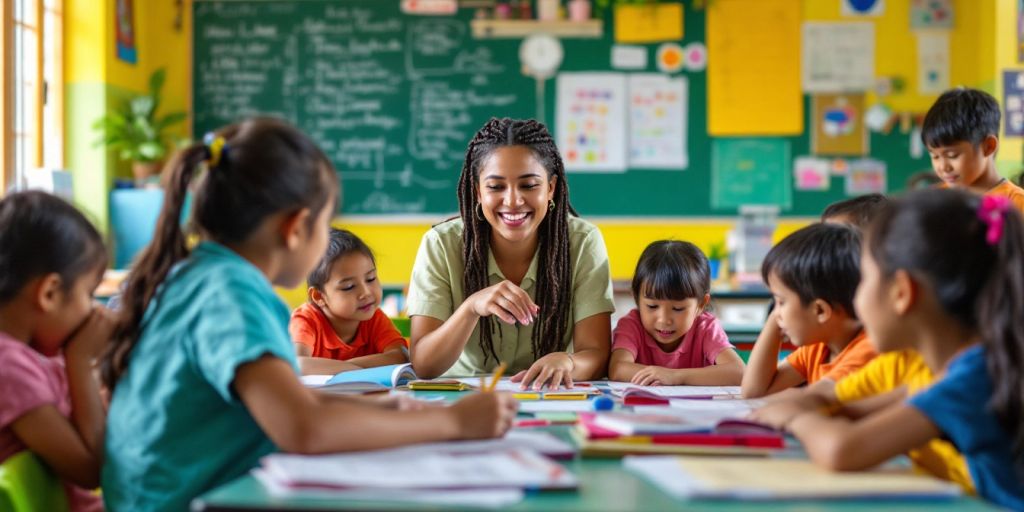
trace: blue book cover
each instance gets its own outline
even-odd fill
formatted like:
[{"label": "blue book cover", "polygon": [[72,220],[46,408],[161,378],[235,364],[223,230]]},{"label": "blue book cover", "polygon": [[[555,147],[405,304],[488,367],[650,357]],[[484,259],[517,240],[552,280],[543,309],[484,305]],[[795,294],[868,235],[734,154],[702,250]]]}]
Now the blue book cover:
[{"label": "blue book cover", "polygon": [[335,375],[324,384],[327,386],[343,383],[368,382],[388,387],[396,387],[417,379],[410,363],[398,364],[343,372]]}]

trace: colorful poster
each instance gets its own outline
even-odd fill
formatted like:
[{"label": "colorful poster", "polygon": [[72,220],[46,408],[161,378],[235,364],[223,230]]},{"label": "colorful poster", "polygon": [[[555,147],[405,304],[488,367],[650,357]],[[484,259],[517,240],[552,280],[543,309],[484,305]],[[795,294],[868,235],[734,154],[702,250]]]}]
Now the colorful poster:
[{"label": "colorful poster", "polygon": [[835,155],[854,156],[863,155],[868,152],[868,137],[866,128],[863,122],[865,101],[863,94],[817,94],[812,97],[812,115],[811,152],[817,155]]},{"label": "colorful poster", "polygon": [[716,0],[707,2],[706,27],[707,56],[710,60],[707,69],[707,132],[713,136],[796,135],[804,133],[804,101],[800,89],[800,36],[801,2],[790,0]]},{"label": "colorful poster", "polygon": [[616,43],[650,43],[666,41],[677,41],[683,39],[683,5],[679,3],[651,3],[643,5],[616,5],[614,9],[614,35]]},{"label": "colorful poster", "polygon": [[850,162],[849,170],[846,177],[846,184],[845,191],[848,196],[855,196],[873,193],[885,194],[887,190],[886,164],[881,161],[870,159],[859,159]]},{"label": "colorful poster", "polygon": [[911,27],[915,29],[926,28],[953,28],[953,11],[952,0],[912,0],[911,7]]},{"label": "colorful poster", "polygon": [[825,159],[810,157],[797,157],[794,162],[793,173],[794,171],[794,185],[796,190],[817,191],[826,191],[830,189],[831,175],[831,162]]},{"label": "colorful poster", "polygon": [[688,166],[687,138],[688,100],[688,82],[685,77],[669,78],[659,74],[635,74],[629,76],[630,147],[629,168],[641,168],[681,170]]},{"label": "colorful poster", "polygon": [[136,48],[134,14],[133,4],[133,0],[116,0],[115,18],[116,55],[118,59],[131,64],[137,63],[137,52]]},{"label": "colorful poster", "polygon": [[712,144],[712,208],[736,210],[743,205],[774,205],[784,209],[790,209],[792,201],[790,154],[790,142],[782,138],[714,138]]},{"label": "colorful poster", "polygon": [[557,141],[565,162],[566,170],[574,171],[624,172],[626,168],[627,121],[625,109],[627,94],[626,75],[619,73],[560,73],[557,78]]},{"label": "colorful poster", "polygon": [[867,91],[875,85],[875,35],[874,24],[870,22],[806,22],[803,27],[802,66],[802,86],[804,91],[810,93]]},{"label": "colorful poster", "polygon": [[841,0],[842,7],[841,11],[843,16],[881,16],[884,12],[884,0]]},{"label": "colorful poster", "polygon": [[1024,72],[1020,71],[1004,71],[1004,90],[1003,107],[1005,110],[1004,116],[1005,121],[1004,130],[1006,136],[1024,136]]},{"label": "colorful poster", "polygon": [[921,94],[930,94],[939,95],[950,88],[950,44],[948,31],[926,31],[917,33],[918,61],[918,89]]}]

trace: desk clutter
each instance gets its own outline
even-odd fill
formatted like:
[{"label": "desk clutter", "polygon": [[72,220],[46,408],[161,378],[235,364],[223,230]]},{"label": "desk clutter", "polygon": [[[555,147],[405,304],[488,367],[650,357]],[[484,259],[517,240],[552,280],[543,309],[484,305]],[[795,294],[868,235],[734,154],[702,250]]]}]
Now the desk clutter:
[{"label": "desk clutter", "polygon": [[[573,471],[573,462],[581,458],[620,459],[621,468],[637,475],[676,499],[803,500],[837,500],[870,498],[951,499],[960,495],[958,487],[913,473],[905,464],[889,463],[869,472],[837,474],[813,468],[796,441],[769,427],[744,419],[764,400],[743,400],[736,386],[646,386],[604,381],[574,383],[573,389],[525,390],[506,376],[493,383],[494,391],[513,393],[520,403],[520,413],[512,429],[503,439],[423,444],[401,448],[358,453],[309,456],[277,453],[264,458],[253,474],[270,495],[287,498],[332,499],[496,508],[513,505],[532,493],[575,492],[583,482]],[[480,378],[394,381],[387,391],[444,406],[466,391],[477,391]],[[331,378],[327,376],[318,379],[306,378],[311,388]],[[813,478],[822,485],[804,486],[805,478]]]}]

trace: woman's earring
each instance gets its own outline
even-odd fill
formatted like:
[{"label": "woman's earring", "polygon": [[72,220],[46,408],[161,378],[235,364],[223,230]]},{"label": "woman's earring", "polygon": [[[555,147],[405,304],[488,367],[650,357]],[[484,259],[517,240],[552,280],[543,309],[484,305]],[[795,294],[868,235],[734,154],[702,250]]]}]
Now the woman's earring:
[{"label": "woman's earring", "polygon": [[486,220],[483,213],[482,206],[479,202],[475,211],[475,217],[477,220],[482,222]]},{"label": "woman's earring", "polygon": [[549,211],[553,211],[555,208],[555,203],[552,198],[551,200],[550,198],[548,206]]}]

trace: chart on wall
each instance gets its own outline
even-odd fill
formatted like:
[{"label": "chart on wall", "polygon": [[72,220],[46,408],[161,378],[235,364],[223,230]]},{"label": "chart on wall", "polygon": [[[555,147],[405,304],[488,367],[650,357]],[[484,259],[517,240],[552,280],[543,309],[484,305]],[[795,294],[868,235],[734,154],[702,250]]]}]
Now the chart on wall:
[{"label": "chart on wall", "polygon": [[196,23],[194,54],[195,132],[200,134],[251,115],[274,115],[289,120],[311,135],[342,174],[343,211],[364,214],[408,214],[455,211],[454,191],[468,142],[479,127],[492,116],[530,117],[533,112],[533,80],[508,70],[517,63],[495,55],[492,48],[474,41],[464,20],[447,17],[401,17],[397,5],[384,9],[372,0],[360,2],[198,2],[195,7]]}]

